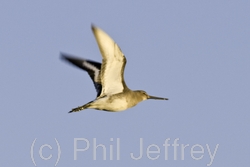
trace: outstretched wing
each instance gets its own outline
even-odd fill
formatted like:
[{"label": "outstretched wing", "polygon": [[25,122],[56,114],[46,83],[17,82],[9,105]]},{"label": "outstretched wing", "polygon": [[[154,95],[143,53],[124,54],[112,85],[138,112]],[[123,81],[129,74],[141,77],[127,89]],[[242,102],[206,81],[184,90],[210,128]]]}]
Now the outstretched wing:
[{"label": "outstretched wing", "polygon": [[100,96],[104,96],[110,94],[114,94],[122,92],[124,89],[128,89],[124,81],[124,70],[126,63],[126,59],[124,55],[118,45],[114,42],[112,38],[102,30],[92,25],[92,30],[96,39],[103,59],[102,62],[101,71],[101,75],[102,91]]},{"label": "outstretched wing", "polygon": [[88,73],[94,84],[95,88],[97,92],[97,97],[101,94],[102,88],[102,86],[100,76],[101,63],[96,62],[94,61],[78,58],[75,57],[64,53],[61,53],[61,56],[63,60],[66,60],[72,64],[88,72]]}]

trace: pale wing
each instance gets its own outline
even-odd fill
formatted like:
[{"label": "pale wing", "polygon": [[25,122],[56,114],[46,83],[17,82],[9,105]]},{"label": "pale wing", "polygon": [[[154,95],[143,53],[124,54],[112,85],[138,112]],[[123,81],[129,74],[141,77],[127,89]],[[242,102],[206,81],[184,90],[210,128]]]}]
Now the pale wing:
[{"label": "pale wing", "polygon": [[119,93],[123,91],[127,87],[124,81],[124,77],[123,77],[125,65],[126,65],[126,59],[124,55],[117,44],[115,43],[111,37],[102,30],[96,27],[92,26],[92,29],[99,47],[103,60],[102,59],[101,74],[102,91],[100,96]]}]

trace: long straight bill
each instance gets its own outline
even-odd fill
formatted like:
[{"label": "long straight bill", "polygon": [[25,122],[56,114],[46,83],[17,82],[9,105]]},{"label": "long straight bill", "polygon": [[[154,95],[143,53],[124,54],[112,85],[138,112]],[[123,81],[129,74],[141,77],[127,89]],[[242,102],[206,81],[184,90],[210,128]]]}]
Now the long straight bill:
[{"label": "long straight bill", "polygon": [[148,99],[162,100],[168,100],[168,98],[163,98],[161,97],[151,96],[149,94]]}]

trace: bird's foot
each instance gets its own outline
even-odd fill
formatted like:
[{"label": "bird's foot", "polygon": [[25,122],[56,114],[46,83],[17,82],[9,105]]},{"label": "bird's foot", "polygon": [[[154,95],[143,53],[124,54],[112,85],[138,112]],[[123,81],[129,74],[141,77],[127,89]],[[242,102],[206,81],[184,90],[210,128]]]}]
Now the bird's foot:
[{"label": "bird's foot", "polygon": [[78,112],[85,109],[89,107],[89,103],[86,104],[82,106],[80,106],[76,108],[74,108],[70,111],[68,112],[70,113],[74,112]]},{"label": "bird's foot", "polygon": [[82,106],[78,106],[80,107],[74,108],[70,111],[69,112],[69,113],[81,111],[81,110],[86,109]]}]

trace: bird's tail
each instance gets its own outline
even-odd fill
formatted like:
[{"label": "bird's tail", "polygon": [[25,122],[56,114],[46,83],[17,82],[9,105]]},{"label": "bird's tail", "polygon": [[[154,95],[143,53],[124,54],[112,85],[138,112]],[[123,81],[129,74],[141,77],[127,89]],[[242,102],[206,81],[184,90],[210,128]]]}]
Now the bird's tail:
[{"label": "bird's tail", "polygon": [[82,106],[80,106],[76,108],[74,108],[70,111],[69,112],[69,113],[76,112],[89,108],[90,104],[91,106],[92,101]]}]

